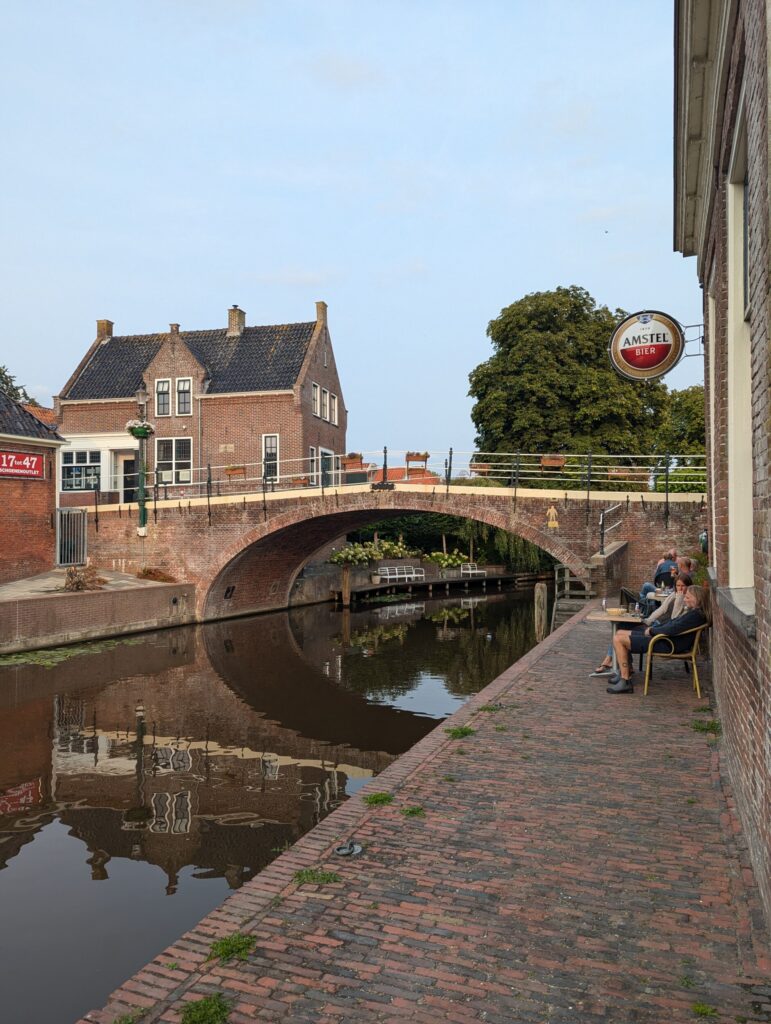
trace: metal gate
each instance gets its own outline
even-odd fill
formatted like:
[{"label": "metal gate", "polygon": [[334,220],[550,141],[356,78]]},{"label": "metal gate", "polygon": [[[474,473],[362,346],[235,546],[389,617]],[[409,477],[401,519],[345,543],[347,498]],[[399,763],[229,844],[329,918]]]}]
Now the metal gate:
[{"label": "metal gate", "polygon": [[84,565],[87,560],[87,512],[83,509],[61,509],[57,509],[57,564],[61,566]]}]

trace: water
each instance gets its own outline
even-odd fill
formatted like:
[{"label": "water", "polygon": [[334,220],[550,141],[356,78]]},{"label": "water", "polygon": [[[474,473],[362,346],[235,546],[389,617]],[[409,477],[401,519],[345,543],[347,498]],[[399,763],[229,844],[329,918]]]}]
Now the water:
[{"label": "water", "polygon": [[61,1024],[103,1004],[110,992],[430,730],[535,644],[531,595],[495,595],[388,605],[345,614],[325,604],[277,614],[142,635],[117,643],[97,644],[52,666],[0,666],[0,1017],[16,1024]]}]

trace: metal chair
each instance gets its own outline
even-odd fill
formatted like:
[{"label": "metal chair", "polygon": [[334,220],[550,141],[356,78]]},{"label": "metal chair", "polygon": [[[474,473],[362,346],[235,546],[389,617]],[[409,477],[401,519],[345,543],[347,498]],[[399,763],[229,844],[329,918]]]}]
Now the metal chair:
[{"label": "metal chair", "polygon": [[[693,686],[696,692],[697,698],[701,698],[696,659],[699,652],[699,645],[702,633],[709,628],[709,623],[678,634],[678,637],[693,635],[693,641],[690,650],[678,653],[674,651],[673,638],[664,634],[654,635],[648,644],[644,688],[644,695],[647,695],[649,681],[652,669],[652,661],[654,657],[672,660],[677,660],[690,663],[693,680]],[[666,642],[669,648],[655,650],[654,646],[662,641]]]}]

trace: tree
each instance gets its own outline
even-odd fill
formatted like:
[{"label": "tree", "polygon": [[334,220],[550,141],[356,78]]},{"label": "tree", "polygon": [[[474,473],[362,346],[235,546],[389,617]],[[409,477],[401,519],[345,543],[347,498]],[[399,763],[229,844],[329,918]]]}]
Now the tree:
[{"label": "tree", "polygon": [[661,428],[657,440],[657,451],[678,455],[693,455],[705,453],[705,397],[703,385],[694,385],[687,388],[670,392]]},{"label": "tree", "polygon": [[477,430],[477,444],[481,452],[594,452],[612,454],[653,452],[655,437],[666,403],[667,387],[659,382],[631,382],[620,377],[612,368],[606,351],[614,326],[626,314],[598,305],[585,289],[572,286],[528,295],[502,310],[499,316],[490,322],[487,332],[493,343],[494,354],[470,373],[470,395],[476,400],[471,415]]},{"label": "tree", "polygon": [[34,399],[31,398],[24,387],[16,384],[15,378],[10,372],[6,366],[0,365],[0,391],[15,401],[24,403],[37,405]]}]

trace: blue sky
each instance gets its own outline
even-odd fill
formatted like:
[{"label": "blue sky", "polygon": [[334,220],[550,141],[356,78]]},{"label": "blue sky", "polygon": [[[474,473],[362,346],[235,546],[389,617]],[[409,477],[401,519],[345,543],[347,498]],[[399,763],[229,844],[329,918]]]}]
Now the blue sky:
[{"label": "blue sky", "polygon": [[[473,449],[467,373],[491,354],[485,326],[505,306],[531,291],[578,283],[611,308],[660,308],[691,325],[703,319],[694,262],[672,252],[672,3],[664,0],[625,3],[512,0],[132,0],[38,0],[4,5],[0,14],[0,75],[6,102],[4,129],[0,361],[44,403],[61,388],[95,335],[95,319],[112,318],[117,334],[224,326],[227,306],[238,302],[251,325],[314,319],[314,299],[325,299],[349,417],[348,449]],[[692,357],[668,376],[667,384],[681,388],[702,379],[702,360]]]}]

